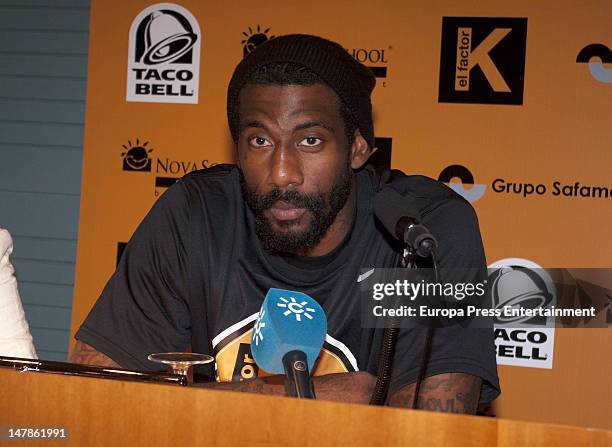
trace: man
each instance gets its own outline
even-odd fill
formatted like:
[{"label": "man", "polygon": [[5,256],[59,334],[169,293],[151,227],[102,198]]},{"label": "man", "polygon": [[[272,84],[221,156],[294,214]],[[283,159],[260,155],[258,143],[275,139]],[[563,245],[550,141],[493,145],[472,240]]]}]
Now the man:
[{"label": "man", "polygon": [[[367,403],[373,390],[383,331],[361,328],[358,277],[362,268],[398,266],[401,252],[375,221],[372,211],[372,198],[382,183],[372,169],[363,167],[375,149],[370,95],[376,81],[367,68],[357,62],[338,44],[313,36],[291,35],[270,40],[245,58],[235,70],[228,89],[228,121],[236,147],[237,166],[225,165],[187,175],[162,196],[135,232],[116,271],[78,333],[72,361],[152,370],[156,367],[145,359],[152,352],[191,350],[215,355],[217,383],[207,385],[215,388],[284,395],[283,384],[259,371],[251,357],[249,346],[253,324],[267,290],[272,287],[303,291],[319,301],[328,317],[328,336],[313,372],[315,390],[319,399]],[[435,332],[426,377],[420,392],[419,407],[439,411],[474,413],[479,400],[491,401],[499,392],[491,332],[446,329]],[[423,177],[407,177],[397,172],[391,183],[400,193],[412,195],[420,206],[424,221],[440,242],[439,262],[441,266],[483,267],[485,263],[476,217],[470,205],[446,187]],[[388,403],[398,406],[411,406],[423,341],[423,330],[400,330]]]}]

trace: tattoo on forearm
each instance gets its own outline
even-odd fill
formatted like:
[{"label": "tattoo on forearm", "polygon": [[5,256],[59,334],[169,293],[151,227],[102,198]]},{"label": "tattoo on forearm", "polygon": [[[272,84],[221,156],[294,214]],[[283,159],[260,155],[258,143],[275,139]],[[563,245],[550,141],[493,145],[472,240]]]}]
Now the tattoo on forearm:
[{"label": "tattoo on forearm", "polygon": [[[353,372],[349,373],[342,373],[319,376],[313,378],[317,400],[324,400],[358,403],[367,403],[370,397],[375,382],[375,378],[367,373],[359,372]],[[196,385],[217,390],[224,390],[273,395],[286,395],[284,384],[284,376],[267,376],[251,380],[247,380],[238,382],[214,382]]]},{"label": "tattoo on forearm", "polygon": [[317,389],[330,393],[342,393],[353,389],[359,387],[359,378],[354,374],[329,374],[314,378]]},{"label": "tattoo on forearm", "polygon": [[[480,394],[481,379],[470,374],[456,373],[448,373],[430,377],[425,379],[422,384],[417,408],[432,411],[471,414],[475,414]],[[394,394],[388,402],[391,406],[412,408],[413,404],[415,384],[411,384],[403,388]]]},{"label": "tattoo on forearm", "polygon": [[478,385],[477,391],[465,393],[457,393],[456,398],[466,411],[464,413],[475,414],[478,407],[479,400],[480,394],[480,382]]},{"label": "tattoo on forearm", "polygon": [[195,384],[197,386],[219,390],[223,390],[261,394],[276,395],[285,395],[284,385],[282,381],[279,380],[279,376],[269,376],[267,377],[262,377],[250,380],[246,380],[233,382],[212,382]]},{"label": "tattoo on forearm", "polygon": [[342,373],[319,376],[314,379],[315,391],[319,400],[339,401],[350,403],[360,403],[365,404],[369,402],[375,384],[376,378],[372,375],[366,372],[352,372],[350,373]]},{"label": "tattoo on forearm", "polygon": [[414,396],[414,385],[408,385],[397,392],[393,394],[389,400],[389,405],[395,407],[412,408]]},{"label": "tattoo on forearm", "polygon": [[90,365],[114,367],[122,367],[109,357],[102,353],[101,353],[91,346],[81,341],[77,341],[74,349],[70,357],[69,362]]}]

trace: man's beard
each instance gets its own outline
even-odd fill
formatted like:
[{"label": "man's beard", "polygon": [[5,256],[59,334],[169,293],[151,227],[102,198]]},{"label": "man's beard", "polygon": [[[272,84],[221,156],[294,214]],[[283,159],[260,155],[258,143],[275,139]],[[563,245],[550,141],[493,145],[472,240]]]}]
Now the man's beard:
[{"label": "man's beard", "polygon": [[[293,189],[283,190],[276,188],[266,194],[261,194],[249,189],[241,171],[240,180],[243,195],[255,218],[255,232],[264,249],[273,254],[283,253],[288,254],[295,254],[308,252],[319,243],[349,198],[352,188],[352,170],[350,165],[342,165],[347,167],[335,178],[339,178],[328,193],[311,195],[303,194]],[[280,201],[293,205],[297,208],[302,208],[310,211],[311,217],[306,229],[299,231],[291,231],[290,227],[297,222],[293,220],[276,222],[276,225],[288,231],[275,231],[264,212]]]}]

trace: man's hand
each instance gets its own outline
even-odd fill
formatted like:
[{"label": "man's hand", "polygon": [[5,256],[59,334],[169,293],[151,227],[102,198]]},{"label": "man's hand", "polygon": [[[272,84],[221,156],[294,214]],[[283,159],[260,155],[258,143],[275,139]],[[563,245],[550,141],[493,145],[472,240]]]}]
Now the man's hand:
[{"label": "man's hand", "polygon": [[73,351],[69,359],[70,362],[75,363],[90,365],[113,367],[121,368],[121,366],[115,362],[109,357],[104,354],[99,352],[89,345],[81,341],[77,340]]},{"label": "man's hand", "polygon": [[[421,384],[417,408],[432,411],[455,413],[475,414],[478,405],[482,380],[478,377],[463,373],[446,373],[425,378]],[[414,396],[415,384],[413,383],[402,388],[391,396],[388,405],[396,407],[412,408]]]},{"label": "man's hand", "polygon": [[[323,400],[350,403],[359,403],[368,404],[377,378],[366,372],[350,372],[324,375],[313,377],[315,392],[317,400]],[[214,382],[197,384],[195,385],[217,390],[223,390],[285,396],[284,376],[268,376],[240,382]]]}]

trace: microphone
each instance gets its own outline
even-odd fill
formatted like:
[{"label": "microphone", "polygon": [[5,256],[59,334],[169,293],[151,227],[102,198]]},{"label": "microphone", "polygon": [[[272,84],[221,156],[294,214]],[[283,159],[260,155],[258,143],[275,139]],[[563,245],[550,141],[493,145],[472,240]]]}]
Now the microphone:
[{"label": "microphone", "polygon": [[437,247],[437,242],[434,236],[430,234],[427,228],[420,224],[421,217],[418,211],[413,209],[409,204],[406,198],[390,187],[385,187],[378,192],[374,198],[374,213],[389,233],[403,242],[407,243],[409,247],[416,251],[419,256],[424,257],[432,256]]},{"label": "microphone", "polygon": [[293,397],[314,399],[315,395],[309,372],[313,367],[323,345],[327,329],[327,322],[325,314],[320,305],[312,298],[304,293],[274,288],[270,288],[264,300],[253,330],[251,345],[251,352],[258,366],[267,372],[286,375],[285,387],[288,395]]}]

